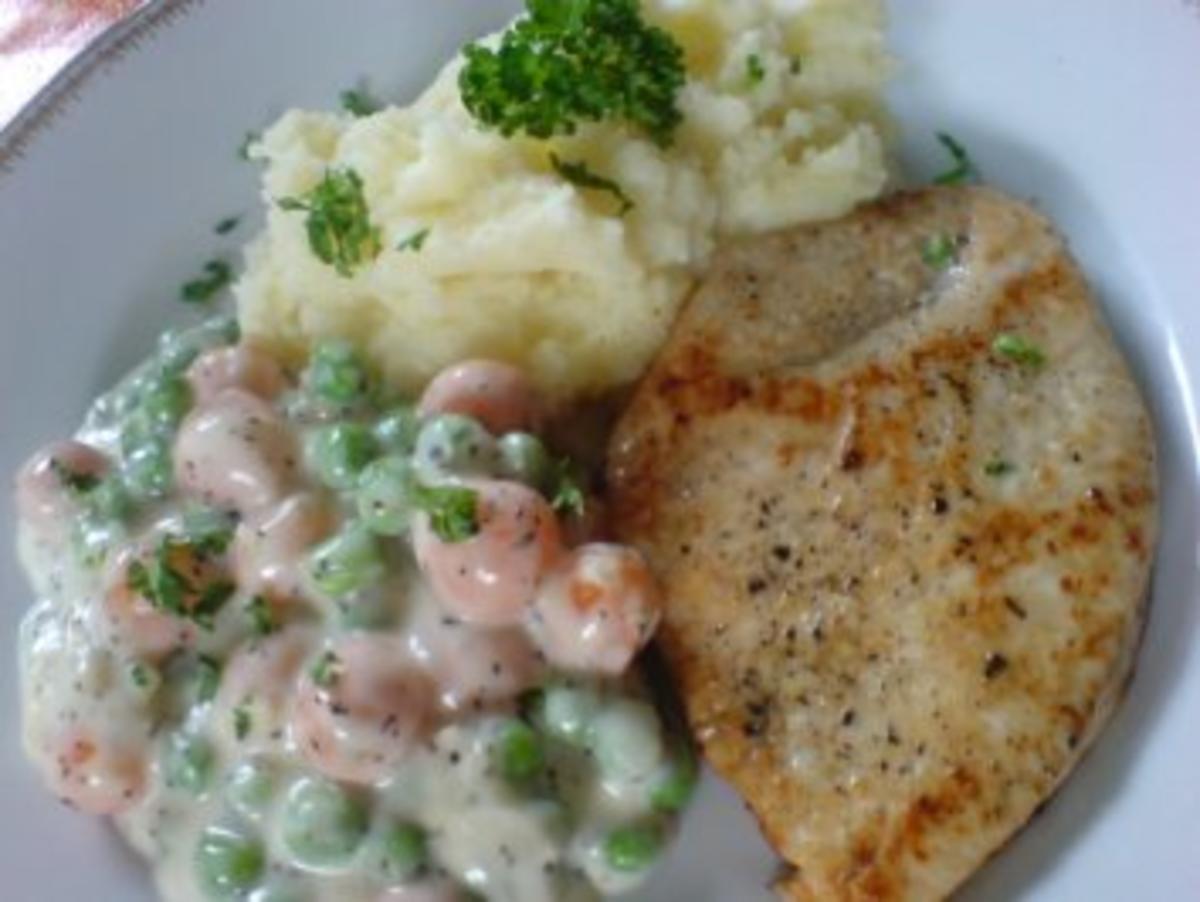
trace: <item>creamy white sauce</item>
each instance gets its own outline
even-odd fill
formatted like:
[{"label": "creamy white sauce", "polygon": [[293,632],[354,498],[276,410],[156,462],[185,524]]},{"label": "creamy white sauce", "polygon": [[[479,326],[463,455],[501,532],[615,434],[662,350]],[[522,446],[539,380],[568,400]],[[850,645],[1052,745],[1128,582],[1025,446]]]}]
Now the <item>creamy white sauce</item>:
[{"label": "creamy white sauce", "polygon": [[[347,627],[347,603],[327,597],[314,583],[308,561],[314,545],[337,532],[355,514],[348,498],[320,485],[301,463],[309,425],[284,413],[288,403],[222,389],[221,375],[245,373],[226,353],[203,371],[202,406],[190,412],[175,441],[177,485],[241,516],[231,548],[202,563],[238,580],[208,629],[125,596],[129,555],[146,554],[164,536],[185,531],[184,499],[177,492],[143,508],[119,530],[100,531],[108,546],[88,541],[81,507],[67,502],[54,524],[21,522],[19,552],[38,600],[25,617],[20,637],[24,743],[52,791],[90,813],[112,814],[121,833],[151,865],[162,898],[175,902],[227,898],[258,902],[459,899],[468,891],[496,900],[584,900],[631,888],[644,873],[617,873],[598,850],[609,829],[651,818],[669,829],[670,816],[653,814],[649,797],[667,754],[656,724],[641,773],[603,774],[591,747],[549,740],[536,788],[516,787],[497,770],[497,736],[516,716],[521,693],[557,680],[535,635],[522,626],[470,626],[449,615],[415,562],[406,537],[385,542],[386,574],[377,585],[351,598],[355,617],[374,628]],[[333,864],[304,863],[287,844],[286,801],[296,782],[319,776],[319,770],[359,781],[349,789],[366,811],[358,850]],[[260,843],[265,857],[260,877],[226,893],[197,882],[197,848],[205,829],[225,824]],[[417,824],[427,833],[428,863],[412,877],[387,876],[376,862],[381,831],[398,820]],[[603,708],[646,696],[638,676],[609,665],[605,674],[571,676]],[[100,403],[77,439],[116,461],[121,446],[110,412],[121,405],[108,399]],[[203,778],[191,783],[167,749],[185,734],[204,747]],[[350,649],[344,675],[328,690],[317,685],[314,664],[327,648]],[[281,628],[267,638],[254,635],[246,608],[258,593],[267,593]],[[233,785],[254,766],[271,775],[258,805],[248,805]],[[222,672],[210,698],[197,696],[206,661],[219,662]],[[255,359],[254,381],[279,394],[278,380]],[[314,724],[305,725],[304,692],[319,694]],[[654,626],[649,619],[637,623],[639,648]]]}]

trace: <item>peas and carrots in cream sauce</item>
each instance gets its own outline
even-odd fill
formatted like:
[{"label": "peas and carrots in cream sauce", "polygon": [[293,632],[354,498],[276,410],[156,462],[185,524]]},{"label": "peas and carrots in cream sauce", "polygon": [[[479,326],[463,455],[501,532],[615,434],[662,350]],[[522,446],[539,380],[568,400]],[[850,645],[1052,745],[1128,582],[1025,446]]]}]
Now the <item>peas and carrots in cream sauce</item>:
[{"label": "peas and carrots in cream sauce", "polygon": [[319,345],[297,375],[221,321],[165,337],[156,355],[94,406],[78,436],[38,451],[17,477],[21,554],[40,599],[24,620],[21,645],[25,745],[51,792],[84,813],[111,816],[132,845],[151,862],[164,899],[316,900],[592,899],[636,887],[668,839],[696,777],[686,742],[670,730],[633,664],[659,622],[655,579],[638,553],[588,534],[587,491],[538,436],[544,415],[537,395],[517,369],[487,361],[469,361],[440,373],[414,405],[389,397],[348,344]]}]

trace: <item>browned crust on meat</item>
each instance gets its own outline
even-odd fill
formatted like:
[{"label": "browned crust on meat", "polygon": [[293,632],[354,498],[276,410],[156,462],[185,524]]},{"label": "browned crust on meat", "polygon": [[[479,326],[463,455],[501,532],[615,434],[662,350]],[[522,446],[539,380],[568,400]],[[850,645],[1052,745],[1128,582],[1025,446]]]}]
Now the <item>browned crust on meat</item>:
[{"label": "browned crust on meat", "polygon": [[[1139,394],[1092,303],[1080,272],[1046,222],[1027,208],[986,189],[933,189],[894,196],[837,223],[780,233],[724,251],[636,394],[613,440],[609,473],[617,532],[645,549],[664,578],[669,600],[661,646],[681,689],[690,723],[710,763],[745,795],[770,841],[796,869],[780,890],[793,899],[927,899],[944,897],[1022,825],[1068,773],[1111,712],[1132,664],[1157,532],[1153,431]],[[944,275],[921,261],[921,243],[935,233],[959,240],[962,268]],[[1047,353],[1043,368],[1022,366],[992,350],[997,334],[1028,337]],[[987,463],[1014,456],[1012,474],[988,475]]]}]

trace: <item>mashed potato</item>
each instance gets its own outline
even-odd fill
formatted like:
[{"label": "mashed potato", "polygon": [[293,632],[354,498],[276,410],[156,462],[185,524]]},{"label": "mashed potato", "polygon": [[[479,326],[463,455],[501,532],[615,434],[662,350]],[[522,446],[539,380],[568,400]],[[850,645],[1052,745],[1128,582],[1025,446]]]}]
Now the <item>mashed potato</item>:
[{"label": "mashed potato", "polygon": [[[668,150],[616,124],[589,125],[574,137],[547,142],[504,138],[479,128],[458,99],[456,58],[417,102],[358,119],[342,113],[289,111],[251,151],[264,165],[264,194],[269,210],[266,230],[248,249],[247,272],[236,288],[244,329],[282,351],[299,354],[315,340],[336,336],[359,342],[398,389],[415,389],[446,363],[477,355],[503,359],[527,367],[542,388],[560,400],[600,392],[635,379],[661,342],[676,310],[718,239],[839,215],[881,191],[887,178],[884,117],[879,96],[889,73],[879,0],[646,0],[646,17],[669,29],[686,49],[689,79],[680,99],[685,120]],[[331,166],[351,166],[363,177],[373,222],[382,229],[384,253],[347,279],[317,259],[308,246],[302,213],[278,210],[275,199],[305,194]],[[551,151],[616,181],[637,205],[623,217],[609,195],[577,188],[558,175],[548,160]],[[395,249],[405,238],[426,228],[430,234],[420,251]]]}]

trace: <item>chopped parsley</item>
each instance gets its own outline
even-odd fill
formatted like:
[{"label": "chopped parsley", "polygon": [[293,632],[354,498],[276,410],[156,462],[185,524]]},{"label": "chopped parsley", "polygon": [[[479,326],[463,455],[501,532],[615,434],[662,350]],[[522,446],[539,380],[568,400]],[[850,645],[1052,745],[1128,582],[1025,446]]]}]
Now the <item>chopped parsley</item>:
[{"label": "chopped parsley", "polygon": [[1025,367],[1038,369],[1046,363],[1046,355],[1041,348],[1024,337],[1011,333],[1005,333],[1000,335],[993,341],[992,350],[997,355]]},{"label": "chopped parsley", "polygon": [[945,233],[939,233],[928,238],[922,246],[922,261],[933,269],[942,270],[946,269],[957,261],[958,246],[956,240],[951,236]]},{"label": "chopped parsley", "polygon": [[157,670],[150,665],[140,661],[135,661],[129,666],[128,675],[130,681],[135,688],[143,692],[149,692],[157,688],[161,679]]},{"label": "chopped parsley", "polygon": [[146,688],[149,684],[150,678],[144,664],[137,662],[130,667],[130,679],[137,688]]},{"label": "chopped parsley", "polygon": [[237,740],[242,741],[250,734],[252,727],[252,719],[251,714],[246,702],[233,708],[233,716],[234,732]]},{"label": "chopped parsley", "polygon": [[239,145],[237,152],[238,158],[244,161],[251,161],[250,150],[251,147],[260,140],[261,134],[257,131],[252,130],[246,132],[241,143]]},{"label": "chopped parsley", "polygon": [[990,477],[1001,477],[1010,474],[1015,470],[1015,466],[1010,462],[1006,460],[998,458],[994,458],[986,463],[984,467],[984,473]]},{"label": "chopped parsley", "polygon": [[314,684],[321,688],[332,688],[340,678],[342,666],[341,660],[334,652],[327,650],[319,657],[310,670],[309,674]]},{"label": "chopped parsley", "polygon": [[307,212],[306,229],[310,248],[321,261],[334,267],[341,276],[350,277],[356,268],[375,259],[382,249],[379,227],[372,224],[361,177],[353,168],[328,169],[320,182],[302,198],[282,198],[277,203],[282,210]]},{"label": "chopped parsley", "polygon": [[580,188],[603,191],[612,195],[620,204],[620,215],[624,215],[635,207],[635,203],[624,191],[617,182],[594,173],[585,163],[564,161],[552,152],[549,158],[555,171],[566,180]]},{"label": "chopped parsley", "polygon": [[417,231],[400,241],[396,246],[396,250],[401,251],[405,251],[410,250],[414,252],[420,252],[429,236],[431,230],[427,227]]},{"label": "chopped parsley", "polygon": [[196,661],[193,676],[193,686],[197,702],[204,703],[214,699],[219,689],[221,676],[221,668],[219,662],[214,658],[207,655],[200,655]]},{"label": "chopped parsley", "polygon": [[188,579],[173,566],[171,559],[174,551],[188,547],[169,538],[164,538],[158,546],[152,559],[148,563],[137,559],[129,565],[127,572],[128,586],[152,604],[156,609],[184,617],[189,616],[187,598],[192,589]]},{"label": "chopped parsley", "polygon": [[803,68],[803,59],[799,56],[793,56],[790,61],[790,71],[792,75],[801,75]]},{"label": "chopped parsley", "polygon": [[686,77],[683,50],[669,33],[644,21],[637,0],[526,0],[527,13],[509,28],[495,48],[474,42],[463,49],[465,61],[458,80],[463,103],[476,120],[508,137],[519,132],[542,140],[556,135],[574,134],[582,122],[624,121],[640,129],[661,146],[668,146],[682,117],[677,99]]},{"label": "chopped parsley", "polygon": [[186,303],[206,303],[226,288],[232,280],[232,269],[228,263],[222,260],[213,259],[203,265],[203,274],[185,283],[181,289],[180,298]]},{"label": "chopped parsley", "polygon": [[128,567],[126,576],[128,587],[145,599],[157,610],[182,618],[191,620],[204,629],[211,630],[216,615],[235,591],[235,586],[227,580],[216,580],[202,586],[194,586],[188,576],[181,572],[180,567],[207,553],[195,544],[166,535],[159,543],[149,561],[135,560]]},{"label": "chopped parsley", "polygon": [[65,490],[75,495],[85,495],[93,491],[100,485],[101,479],[95,474],[78,472],[69,468],[56,458],[51,458],[48,465]]},{"label": "chopped parsley", "polygon": [[938,132],[937,138],[951,156],[953,167],[935,177],[934,182],[940,185],[961,185],[978,178],[978,172],[965,147],[952,136],[944,132]]},{"label": "chopped parsley", "polygon": [[369,116],[379,111],[382,105],[365,86],[345,90],[340,93],[340,102],[342,109],[354,116],[359,118]]},{"label": "chopped parsley", "polygon": [[261,595],[255,595],[247,603],[245,609],[251,624],[252,630],[256,636],[265,637],[275,632],[278,627],[272,609],[266,598]]},{"label": "chopped parsley", "polygon": [[417,484],[412,489],[412,504],[429,516],[431,528],[441,541],[451,544],[467,541],[479,532],[478,513],[478,493],[472,489],[455,486],[426,486]]},{"label": "chopped parsley", "polygon": [[218,581],[209,584],[202,589],[199,599],[192,608],[190,614],[192,620],[205,630],[212,630],[216,616],[236,591],[236,586],[230,581]]},{"label": "chopped parsley", "polygon": [[550,499],[551,506],[557,513],[579,517],[586,512],[586,496],[577,466],[568,458],[563,458],[557,463],[554,483]]},{"label": "chopped parsley", "polygon": [[218,222],[214,228],[214,232],[219,235],[224,235],[233,231],[240,223],[242,217],[234,215],[223,219]]},{"label": "chopped parsley", "polygon": [[747,57],[746,66],[747,79],[750,85],[755,86],[762,83],[766,76],[766,70],[761,57],[757,54],[752,54]]}]

